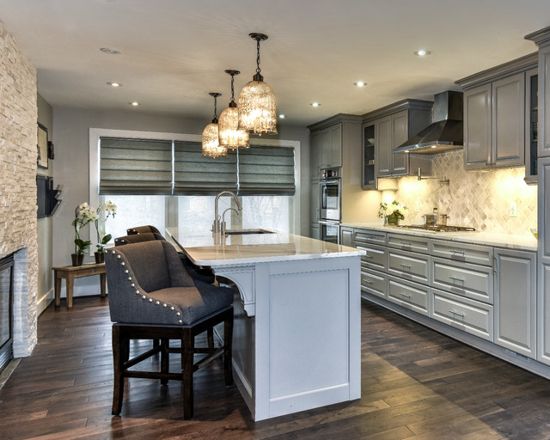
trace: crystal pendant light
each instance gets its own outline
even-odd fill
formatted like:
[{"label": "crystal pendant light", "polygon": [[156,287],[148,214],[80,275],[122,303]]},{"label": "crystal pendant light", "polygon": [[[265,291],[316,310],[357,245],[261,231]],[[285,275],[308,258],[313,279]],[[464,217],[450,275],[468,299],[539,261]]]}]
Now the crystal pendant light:
[{"label": "crystal pendant light", "polygon": [[241,91],[238,99],[239,117],[239,127],[248,131],[259,135],[266,134],[277,134],[277,121],[276,98],[270,86],[264,82],[260,67],[260,42],[267,39],[267,35],[260,33],[252,33],[248,35],[257,42],[256,74],[253,76],[253,80],[246,84]]},{"label": "crystal pendant light", "polygon": [[202,152],[203,156],[214,158],[226,156],[228,150],[224,147],[219,145],[218,132],[217,105],[217,99],[222,93],[211,92],[208,94],[214,98],[214,116],[211,123],[208,124],[204,129],[202,133]]},{"label": "crystal pendant light", "polygon": [[239,129],[239,111],[234,100],[234,76],[239,74],[240,72],[236,70],[225,70],[225,72],[231,76],[231,99],[228,107],[224,109],[220,115],[218,126],[219,126],[219,143],[228,149],[249,148],[249,133],[245,130]]}]

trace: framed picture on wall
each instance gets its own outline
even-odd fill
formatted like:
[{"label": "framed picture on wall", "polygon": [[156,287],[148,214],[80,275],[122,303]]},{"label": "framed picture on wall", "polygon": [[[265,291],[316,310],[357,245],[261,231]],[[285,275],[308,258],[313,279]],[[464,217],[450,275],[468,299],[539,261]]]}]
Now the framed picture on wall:
[{"label": "framed picture on wall", "polygon": [[37,163],[39,167],[44,168],[48,168],[48,132],[46,127],[39,123],[38,122],[37,141]]}]

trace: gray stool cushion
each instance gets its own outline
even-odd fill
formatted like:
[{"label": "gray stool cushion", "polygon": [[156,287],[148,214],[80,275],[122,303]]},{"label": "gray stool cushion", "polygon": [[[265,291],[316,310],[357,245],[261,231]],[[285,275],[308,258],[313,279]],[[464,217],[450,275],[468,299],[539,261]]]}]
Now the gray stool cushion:
[{"label": "gray stool cushion", "polygon": [[185,269],[178,254],[170,243],[157,240],[119,246],[109,251],[105,257],[109,294],[111,321],[121,323],[164,325],[189,325],[232,305],[234,290],[215,286],[191,278]]}]

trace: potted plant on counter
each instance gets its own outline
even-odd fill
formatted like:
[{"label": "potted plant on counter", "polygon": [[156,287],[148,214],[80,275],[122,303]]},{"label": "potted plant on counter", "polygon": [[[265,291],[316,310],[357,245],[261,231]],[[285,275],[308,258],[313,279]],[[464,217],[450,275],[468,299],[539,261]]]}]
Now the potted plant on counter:
[{"label": "potted plant on counter", "polygon": [[83,228],[91,222],[95,220],[97,215],[89,206],[87,203],[81,203],[75,210],[75,217],[72,223],[74,230],[74,238],[75,252],[71,255],[73,267],[82,265],[85,252],[92,243],[88,240],[83,240],[80,235]]},{"label": "potted plant on counter", "polygon": [[384,225],[390,225],[397,226],[400,220],[405,220],[404,211],[407,210],[406,206],[402,205],[397,201],[394,200],[390,203],[384,202],[380,203],[379,214],[378,212],[379,217],[384,219]]},{"label": "potted plant on counter", "polygon": [[103,263],[105,255],[105,248],[108,243],[112,239],[112,235],[106,232],[106,223],[109,218],[116,216],[117,205],[113,202],[109,200],[100,204],[96,211],[96,217],[94,221],[95,229],[96,229],[97,241],[96,250],[94,254],[96,263]]}]

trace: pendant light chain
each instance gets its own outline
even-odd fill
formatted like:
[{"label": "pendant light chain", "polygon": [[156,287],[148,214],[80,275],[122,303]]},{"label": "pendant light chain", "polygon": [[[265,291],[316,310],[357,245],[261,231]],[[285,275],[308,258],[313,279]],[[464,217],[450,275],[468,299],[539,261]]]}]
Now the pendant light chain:
[{"label": "pendant light chain", "polygon": [[233,103],[234,99],[234,78],[235,74],[233,73],[231,73],[231,100]]},{"label": "pendant light chain", "polygon": [[260,61],[260,39],[257,39],[257,56],[256,60],[257,64],[256,72],[257,74],[261,74]]}]

